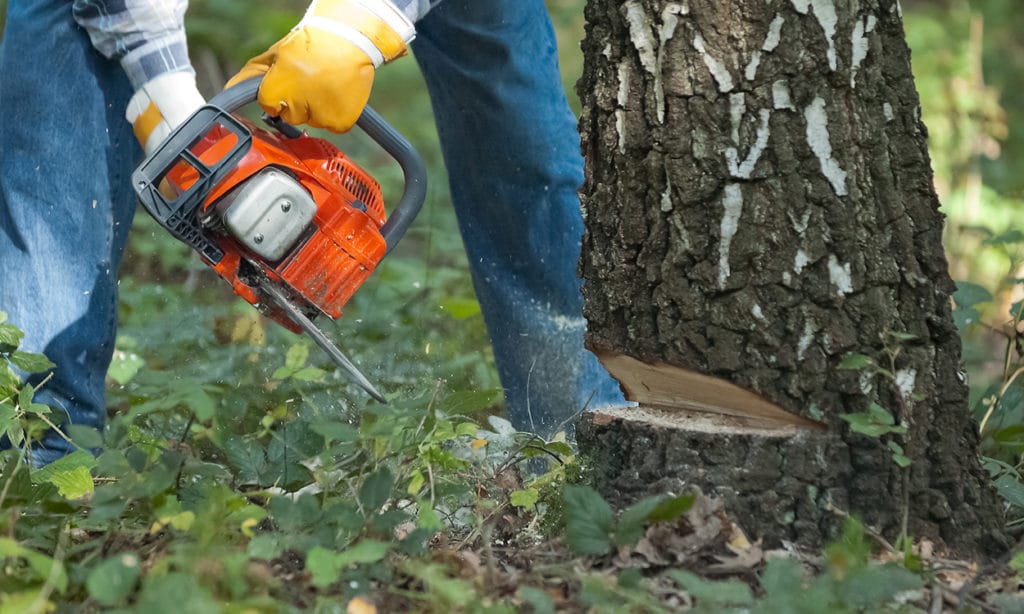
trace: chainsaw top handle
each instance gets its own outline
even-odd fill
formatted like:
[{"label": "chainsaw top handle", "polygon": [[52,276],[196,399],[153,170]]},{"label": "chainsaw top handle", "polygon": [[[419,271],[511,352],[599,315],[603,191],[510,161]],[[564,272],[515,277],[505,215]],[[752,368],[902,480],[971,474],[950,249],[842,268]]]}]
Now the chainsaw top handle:
[{"label": "chainsaw top handle", "polygon": [[[381,230],[386,243],[386,254],[391,252],[404,235],[422,207],[426,196],[427,179],[426,168],[417,150],[370,106],[366,106],[355,124],[398,162],[403,171],[404,185],[402,196],[392,210]],[[215,95],[208,103],[231,113],[245,105],[256,100],[262,77],[257,77],[239,83]],[[283,121],[278,120],[271,123],[283,134],[293,137],[302,133]]]}]

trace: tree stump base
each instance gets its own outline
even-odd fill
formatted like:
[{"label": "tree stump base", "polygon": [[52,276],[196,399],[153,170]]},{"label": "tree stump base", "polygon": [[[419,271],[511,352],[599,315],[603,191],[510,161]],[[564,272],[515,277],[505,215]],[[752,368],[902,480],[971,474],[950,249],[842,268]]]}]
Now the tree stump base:
[{"label": "tree stump base", "polygon": [[[889,488],[882,482],[867,482],[851,472],[851,448],[833,433],[794,426],[760,427],[732,417],[680,410],[642,406],[582,414],[576,425],[578,447],[596,488],[616,507],[621,508],[647,495],[683,492],[696,486],[707,496],[722,499],[726,513],[753,540],[761,539],[767,548],[788,544],[817,549],[837,536],[851,511],[870,527],[892,539],[898,534],[904,506],[897,487]],[[980,526],[970,508],[980,502],[983,495],[965,484],[963,504],[956,511],[942,505],[922,509],[928,502],[919,498],[910,502],[909,526],[912,538],[927,538],[968,555],[994,556],[1006,551],[1005,537],[997,530]],[[893,463],[883,452],[854,451],[857,462]],[[892,475],[883,465],[875,475]]]}]

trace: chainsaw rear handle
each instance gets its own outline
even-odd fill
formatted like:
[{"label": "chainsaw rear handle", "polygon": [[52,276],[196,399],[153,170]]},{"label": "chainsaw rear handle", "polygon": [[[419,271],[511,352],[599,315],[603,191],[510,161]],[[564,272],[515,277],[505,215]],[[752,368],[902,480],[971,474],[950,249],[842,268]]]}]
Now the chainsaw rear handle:
[{"label": "chainsaw rear handle", "polygon": [[[392,210],[381,230],[386,243],[386,255],[391,252],[402,238],[421,209],[426,197],[427,175],[423,161],[416,149],[378,113],[367,105],[355,124],[398,162],[403,171],[404,183],[402,196]],[[239,83],[215,95],[208,103],[230,113],[256,100],[262,77],[256,77]],[[302,134],[299,130],[278,118],[270,122],[278,131],[291,138]]]}]

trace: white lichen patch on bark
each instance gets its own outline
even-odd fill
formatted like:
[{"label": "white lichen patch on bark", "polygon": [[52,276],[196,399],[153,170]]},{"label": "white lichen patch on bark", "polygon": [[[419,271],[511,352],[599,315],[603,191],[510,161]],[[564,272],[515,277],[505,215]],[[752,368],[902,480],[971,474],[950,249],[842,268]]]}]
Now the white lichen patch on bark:
[{"label": "white lichen patch on bark", "polygon": [[791,97],[789,86],[787,80],[776,80],[772,85],[773,108],[778,109],[784,109],[795,110]]},{"label": "white lichen patch on bark", "polygon": [[759,305],[755,303],[752,308],[751,312],[754,318],[760,320],[765,320],[765,317],[763,313],[762,309]]},{"label": "white lichen patch on bark", "polygon": [[744,76],[746,80],[751,81],[756,77],[757,70],[760,64],[761,56],[760,51],[756,50],[752,54],[751,58],[746,67]]},{"label": "white lichen patch on bark", "polygon": [[666,174],[666,187],[662,194],[661,199],[660,210],[665,213],[672,211],[673,207],[672,198],[672,187],[670,178]]},{"label": "white lichen patch on bark", "polygon": [[760,49],[753,52],[749,61],[745,69],[745,75],[746,80],[751,81],[755,79],[761,60],[761,52],[771,53],[777,47],[781,39],[781,29],[785,19],[780,15],[776,15],[769,27],[765,40]]},{"label": "white lichen patch on bark", "polygon": [[745,94],[741,92],[729,95],[730,110],[731,138],[734,144],[739,145],[740,139],[740,131],[742,119],[746,111],[745,98]]},{"label": "white lichen patch on bark", "polygon": [[803,235],[809,225],[811,214],[809,210],[803,212],[798,220],[793,210],[787,210],[787,215],[795,232],[800,235]]},{"label": "white lichen patch on bark", "polygon": [[837,57],[835,43],[835,36],[838,22],[838,18],[833,0],[791,0],[793,6],[800,13],[805,15],[812,10],[824,33],[828,46],[827,56],[830,68],[834,72],[837,68]]},{"label": "white lichen patch on bark", "polygon": [[870,396],[874,389],[874,380],[875,374],[866,370],[861,370],[859,377],[859,390],[865,395]]},{"label": "white lichen patch on bark", "polygon": [[718,85],[720,91],[724,93],[732,92],[734,85],[732,76],[725,64],[710,54],[706,47],[702,36],[699,32],[695,34],[693,45],[696,51],[700,54],[705,65]]},{"label": "white lichen patch on bark", "polygon": [[653,34],[655,27],[646,11],[638,0],[629,0],[621,8],[628,25],[630,39],[639,56],[640,62],[645,71],[654,77],[654,88],[658,121],[663,123],[665,115],[665,100],[663,74],[663,68],[666,44],[674,35],[678,22],[678,15],[689,13],[686,4],[672,3],[667,4],[660,14],[661,26],[657,31],[657,40]]},{"label": "white lichen patch on bark", "polygon": [[719,287],[724,289],[728,278],[730,274],[729,255],[732,239],[738,229],[743,207],[743,199],[741,186],[737,183],[730,183],[725,186],[723,200],[723,206],[724,212],[720,226],[719,261]]},{"label": "white lichen patch on bark", "polygon": [[883,104],[883,113],[885,118],[887,122],[893,120],[895,116],[894,111],[892,106],[888,101]]},{"label": "white lichen patch on bark", "polygon": [[847,174],[832,156],[832,149],[829,138],[828,121],[824,99],[817,97],[803,110],[806,121],[806,135],[808,144],[819,160],[822,172],[830,183],[838,196],[845,196],[847,192],[845,183]]},{"label": "white lichen patch on bark", "polygon": [[897,371],[894,377],[894,382],[902,398],[907,401],[911,400],[915,389],[917,370],[912,368],[905,368]]},{"label": "white lichen patch on bark", "polygon": [[760,122],[757,129],[755,142],[742,162],[738,161],[739,155],[737,147],[731,147],[726,150],[726,157],[730,173],[734,177],[744,179],[750,178],[756,165],[766,148],[770,134],[770,127],[769,123],[771,113],[770,109],[760,109],[759,114]]},{"label": "white lichen patch on bark", "polygon": [[676,215],[674,216],[668,216],[672,224],[675,227],[679,234],[679,243],[681,251],[685,251],[689,250],[690,246],[689,234],[683,223],[681,216]]},{"label": "white lichen patch on bark", "polygon": [[655,84],[656,114],[660,123],[664,123],[665,113],[665,99],[663,70],[665,54],[668,42],[674,35],[678,22],[678,15],[688,13],[688,7],[675,3],[668,3],[661,13],[661,27],[659,31],[659,43],[654,74]]},{"label": "white lichen patch on bark", "polygon": [[852,276],[850,263],[841,264],[835,255],[830,255],[828,262],[828,269],[831,284],[836,287],[839,296],[843,296],[853,292]]},{"label": "white lichen patch on bark", "polygon": [[869,46],[869,40],[867,35],[873,31],[877,23],[877,18],[873,15],[868,14],[866,19],[858,19],[855,25],[852,36],[851,45],[851,59],[850,82],[851,89],[856,87],[856,76],[861,64],[867,57]]},{"label": "white lichen patch on bark", "polygon": [[794,263],[793,268],[795,274],[800,275],[808,263],[811,263],[807,253],[802,249],[798,249],[794,257]]},{"label": "white lichen patch on bark", "polygon": [[626,136],[625,131],[625,107],[629,99],[629,88],[630,66],[629,61],[622,61],[618,66],[618,77],[619,85],[616,97],[617,106],[615,112],[616,129],[618,137],[618,149],[620,153],[625,153]]},{"label": "white lichen patch on bark", "polygon": [[653,25],[647,13],[638,0],[629,0],[623,5],[622,10],[628,25],[630,39],[639,56],[640,61],[645,70],[653,74],[656,70],[656,60],[655,41],[652,33]]},{"label": "white lichen patch on bark", "polygon": [[817,327],[813,321],[809,319],[805,321],[803,332],[798,342],[797,351],[797,356],[798,360],[803,360],[807,351],[810,347],[814,339],[817,332]]},{"label": "white lichen patch on bark", "polygon": [[768,33],[761,49],[766,52],[771,52],[777,47],[781,39],[781,29],[784,23],[784,18],[780,15],[776,15],[772,22],[770,23]]}]

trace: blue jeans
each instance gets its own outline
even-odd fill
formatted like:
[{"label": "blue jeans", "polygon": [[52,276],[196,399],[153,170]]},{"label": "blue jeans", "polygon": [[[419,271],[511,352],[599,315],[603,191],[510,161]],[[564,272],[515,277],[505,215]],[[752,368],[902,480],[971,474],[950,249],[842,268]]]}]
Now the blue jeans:
[{"label": "blue jeans", "polygon": [[[136,205],[129,178],[140,151],[123,113],[132,91],[120,67],[94,52],[86,35],[72,20],[71,3],[64,0],[10,0],[0,54],[0,156],[0,310],[8,313],[9,321],[26,331],[21,349],[44,353],[57,365],[52,378],[41,390],[36,399],[54,408],[57,421],[102,428],[106,412],[104,382],[113,349],[117,309],[116,274]],[[69,452],[72,446],[52,432],[33,453],[34,464],[45,464]]]},{"label": "blue jeans", "polygon": [[[623,402],[618,386],[582,347],[584,324],[576,269],[582,226],[576,191],[583,179],[576,124],[562,92],[551,26],[542,0],[446,0],[421,22],[415,50],[429,87],[449,173],[453,199],[506,395],[508,415],[515,426],[548,436],[579,409]],[[59,366],[37,398],[63,414],[65,422],[102,428],[105,416],[104,377],[112,355],[116,321],[116,275],[136,202],[128,179],[140,152],[123,114],[132,91],[119,66],[94,52],[84,31],[75,25],[67,0],[10,0],[0,54],[0,172],[0,310],[27,332],[22,349],[44,352]],[[68,452],[69,445],[52,433],[35,452],[35,463],[46,463]]]},{"label": "blue jeans", "polygon": [[549,436],[581,409],[623,404],[624,400],[618,385],[583,346],[584,320],[577,267],[583,230],[578,191],[583,181],[583,164],[576,121],[567,103],[561,81],[554,32],[543,0],[444,0],[418,23],[413,49],[427,83],[448,173],[453,204],[466,248],[476,294],[481,305],[505,394],[508,417],[517,428]]}]

